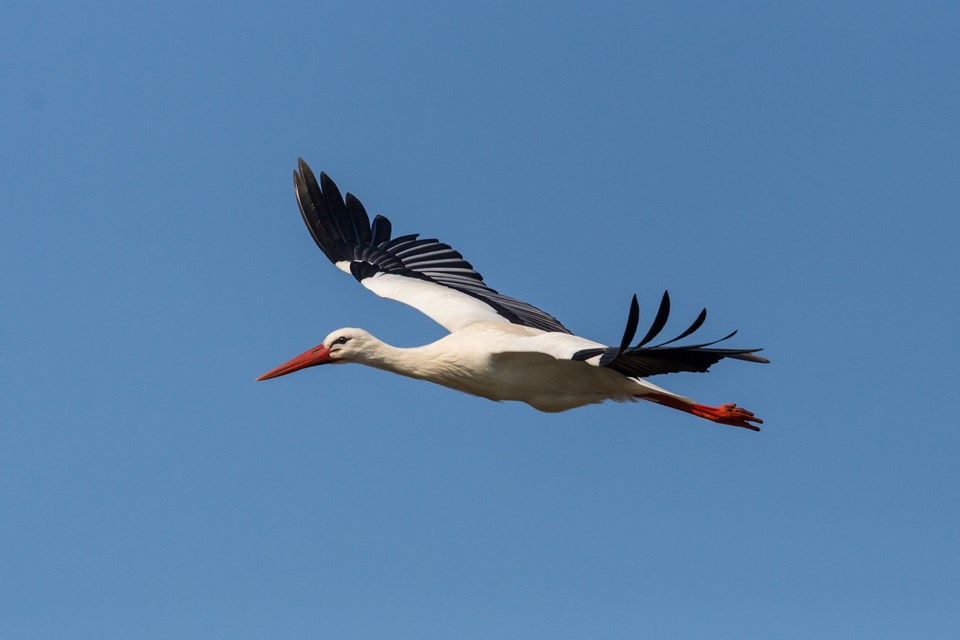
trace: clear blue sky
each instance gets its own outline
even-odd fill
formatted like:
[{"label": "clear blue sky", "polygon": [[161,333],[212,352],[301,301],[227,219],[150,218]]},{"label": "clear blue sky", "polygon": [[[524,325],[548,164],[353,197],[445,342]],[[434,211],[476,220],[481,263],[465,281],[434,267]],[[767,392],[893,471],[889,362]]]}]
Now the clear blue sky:
[{"label": "clear blue sky", "polygon": [[[960,161],[960,10],[954,2],[393,3],[104,3],[10,2],[0,8],[0,170],[0,296],[0,636],[7,638],[960,638],[960,426],[956,407]],[[290,178],[298,154],[394,222],[395,231],[439,237],[459,249],[497,289],[543,307],[580,335],[616,342],[634,291],[649,319],[664,287],[673,295],[677,330],[708,306],[707,336],[740,329],[737,345],[766,347],[772,366],[724,362],[707,375],[669,376],[655,380],[710,405],[737,401],[767,420],[762,434],[722,427],[653,405],[604,405],[548,416],[521,405],[493,403],[360,367],[318,368],[264,384],[253,379],[342,326],[361,326],[394,345],[416,345],[440,337],[443,329],[405,306],[377,298],[326,263],[299,220]]]}]

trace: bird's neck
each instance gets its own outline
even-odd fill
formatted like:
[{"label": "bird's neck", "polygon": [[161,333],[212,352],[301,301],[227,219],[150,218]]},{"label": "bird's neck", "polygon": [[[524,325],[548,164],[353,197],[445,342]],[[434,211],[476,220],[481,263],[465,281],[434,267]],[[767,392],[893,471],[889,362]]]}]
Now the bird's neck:
[{"label": "bird's neck", "polygon": [[368,351],[359,362],[365,365],[412,378],[432,380],[437,376],[444,367],[445,360],[440,352],[432,345],[408,348],[395,347],[378,340],[373,348]]},{"label": "bird's neck", "polygon": [[400,374],[408,375],[407,370],[418,365],[420,358],[416,348],[400,348],[398,348],[378,340],[356,361],[364,365]]}]

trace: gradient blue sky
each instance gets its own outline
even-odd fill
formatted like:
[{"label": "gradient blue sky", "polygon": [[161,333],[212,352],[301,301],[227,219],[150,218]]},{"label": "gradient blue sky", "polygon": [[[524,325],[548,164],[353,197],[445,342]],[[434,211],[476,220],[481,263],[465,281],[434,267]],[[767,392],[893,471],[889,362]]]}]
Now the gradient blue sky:
[{"label": "gradient blue sky", "polygon": [[[900,638],[960,636],[960,428],[956,412],[960,142],[960,10],[954,2],[392,3],[70,3],[9,0],[0,9],[2,268],[0,447],[0,636],[7,638]],[[253,379],[342,326],[362,326],[395,345],[415,345],[440,337],[443,329],[405,306],[377,298],[325,262],[298,219],[290,178],[298,154],[394,222],[395,231],[439,237],[459,249],[496,288],[545,308],[582,336],[617,341],[634,291],[649,319],[664,287],[672,293],[678,331],[705,305],[711,312],[705,336],[740,329],[737,345],[766,347],[772,366],[722,362],[712,373],[655,380],[706,403],[739,402],[767,419],[762,434],[718,426],[652,405],[604,405],[557,415],[486,401],[360,367],[318,368],[265,384]]]}]

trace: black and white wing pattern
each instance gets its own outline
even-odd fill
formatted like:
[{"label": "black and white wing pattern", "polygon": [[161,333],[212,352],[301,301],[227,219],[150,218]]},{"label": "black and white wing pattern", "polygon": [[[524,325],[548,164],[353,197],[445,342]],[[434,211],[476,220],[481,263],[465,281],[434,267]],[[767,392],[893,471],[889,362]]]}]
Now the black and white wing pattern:
[{"label": "black and white wing pattern", "polygon": [[601,367],[608,367],[630,377],[642,377],[679,372],[707,372],[710,366],[725,358],[729,358],[760,363],[769,363],[767,359],[755,354],[762,349],[738,349],[712,348],[713,345],[733,337],[736,331],[720,339],[705,343],[679,346],[668,346],[687,337],[697,331],[705,321],[707,313],[705,308],[687,329],[673,339],[651,346],[647,346],[663,329],[669,316],[670,300],[668,293],[664,292],[659,309],[650,328],[638,344],[631,347],[639,322],[639,305],[635,295],[632,300],[626,328],[619,347],[591,348],[575,352],[573,360],[588,361],[600,355],[595,364]]},{"label": "black and white wing pattern", "polygon": [[571,333],[557,319],[533,306],[501,294],[484,283],[482,277],[462,255],[446,244],[434,239],[421,239],[417,233],[392,238],[392,225],[387,218],[377,215],[371,224],[363,205],[349,192],[344,198],[332,180],[321,172],[319,183],[305,162],[299,158],[299,172],[294,172],[295,191],[302,216],[317,245],[338,268],[352,275],[364,286],[380,296],[409,304],[453,332],[477,322],[488,321],[512,323],[551,332]]}]

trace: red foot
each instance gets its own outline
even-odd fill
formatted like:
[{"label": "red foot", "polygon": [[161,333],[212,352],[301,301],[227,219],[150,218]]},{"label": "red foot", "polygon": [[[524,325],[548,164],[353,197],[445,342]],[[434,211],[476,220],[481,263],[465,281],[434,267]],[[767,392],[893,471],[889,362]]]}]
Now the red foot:
[{"label": "red foot", "polygon": [[763,424],[763,420],[757,417],[753,413],[734,404],[727,404],[717,407],[713,407],[696,404],[688,404],[671,397],[659,394],[650,394],[643,397],[659,404],[690,413],[697,416],[722,424],[744,428],[759,432],[760,428],[751,423]]},{"label": "red foot", "polygon": [[763,423],[762,419],[755,417],[753,413],[743,408],[738,407],[734,404],[726,404],[719,407],[712,407],[701,405],[693,405],[691,413],[700,417],[705,418],[718,423],[750,429],[758,432],[760,428],[749,422]]}]

